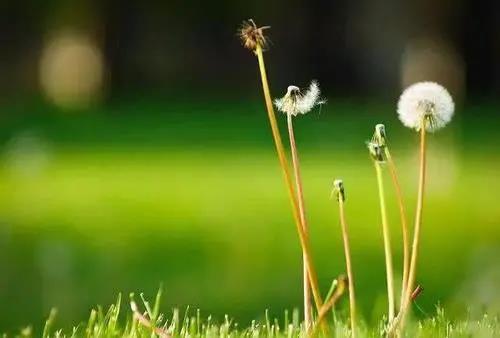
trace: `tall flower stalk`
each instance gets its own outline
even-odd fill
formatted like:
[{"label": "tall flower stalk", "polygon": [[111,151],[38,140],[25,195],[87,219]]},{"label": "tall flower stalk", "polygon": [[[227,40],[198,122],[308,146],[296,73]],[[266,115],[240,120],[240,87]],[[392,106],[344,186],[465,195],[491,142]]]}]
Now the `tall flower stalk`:
[{"label": "tall flower stalk", "polygon": [[403,328],[408,314],[413,290],[415,286],[422,220],[426,177],[426,133],[436,131],[442,128],[451,121],[454,111],[454,104],[452,98],[446,89],[437,83],[429,82],[421,82],[408,87],[402,94],[398,103],[398,111],[399,117],[405,126],[414,129],[420,133],[419,169],[418,192],[412,248],[407,285],[399,316],[392,325],[390,333],[399,328]]},{"label": "tall flower stalk", "polygon": [[373,141],[368,143],[368,148],[374,164],[376,175],[378,188],[381,217],[384,246],[384,251],[386,267],[386,278],[388,302],[388,322],[391,323],[395,316],[394,275],[393,268],[391,244],[385,197],[385,191],[382,170],[382,166],[385,162],[384,152],[383,148],[384,146]]},{"label": "tall flower stalk", "polygon": [[312,259],[308,236],[306,232],[300,216],[300,209],[288,163],[279,130],[275,114],[267,77],[263,53],[263,49],[267,47],[267,40],[262,32],[270,27],[257,27],[251,19],[243,23],[239,31],[240,37],[244,46],[254,52],[257,57],[267,112],[277,153],[292,207],[292,213],[295,222],[308,272],[310,285],[317,311],[319,312],[323,304],[320,293],[316,273]]},{"label": "tall flower stalk", "polygon": [[395,190],[399,208],[401,228],[402,232],[403,250],[403,264],[402,283],[400,300],[400,304],[402,304],[405,294],[408,282],[408,277],[410,261],[410,237],[407,221],[407,219],[404,202],[400,184],[398,179],[396,167],[391,155],[388,147],[386,147],[385,152],[386,158],[389,171]]},{"label": "tall flower stalk", "polygon": [[420,142],[419,163],[420,161],[419,170],[419,174],[418,193],[416,211],[415,221],[414,238],[412,246],[412,253],[408,281],[408,287],[406,291],[409,300],[410,299],[416,279],[416,267],[418,256],[419,243],[422,220],[424,197],[424,193],[426,177],[426,142],[425,119],[422,119],[422,126],[420,129]]},{"label": "tall flower stalk", "polygon": [[351,259],[350,246],[348,232],[348,227],[345,214],[345,210],[344,206],[345,200],[345,194],[343,182],[342,180],[334,180],[334,192],[337,198],[339,208],[339,212],[340,222],[342,230],[342,235],[344,246],[344,250],[348,280],[349,301],[350,307],[350,320],[352,336],[354,338],[356,337],[356,308],[355,297],[354,278]]},{"label": "tall flower stalk", "polygon": [[406,212],[401,189],[395,164],[390,153],[386,135],[386,130],[384,124],[377,124],[375,127],[375,132],[372,141],[382,147],[383,147],[385,158],[396,194],[399,209],[403,244],[403,268],[401,288],[400,305],[403,303],[404,295],[406,291],[409,267],[410,262],[409,229],[408,229]]},{"label": "tall flower stalk", "polygon": [[[292,156],[292,164],[295,178],[295,182],[298,200],[299,212],[304,231],[308,236],[308,225],[306,217],[305,205],[303,193],[303,189],[301,175],[298,153],[296,145],[293,127],[292,114],[287,114],[287,121],[290,145]],[[308,277],[308,267],[306,255],[303,252],[303,293],[304,313],[304,317],[306,328],[311,328],[311,318],[312,314],[310,289],[310,285]]]},{"label": "tall flower stalk", "polygon": [[[287,122],[290,145],[292,157],[292,164],[295,180],[300,218],[305,233],[308,235],[308,224],[306,216],[303,188],[298,152],[295,139],[293,124],[293,118],[299,114],[305,114],[318,104],[324,103],[319,98],[320,91],[317,82],[313,81],[308,90],[304,93],[296,86],[289,86],[285,95],[281,98],[276,99],[274,102],[277,108],[287,116]],[[305,255],[303,253],[303,265],[304,309],[305,323],[307,328],[311,328],[311,317],[312,313],[310,299],[310,285],[307,274],[308,266]]]}]

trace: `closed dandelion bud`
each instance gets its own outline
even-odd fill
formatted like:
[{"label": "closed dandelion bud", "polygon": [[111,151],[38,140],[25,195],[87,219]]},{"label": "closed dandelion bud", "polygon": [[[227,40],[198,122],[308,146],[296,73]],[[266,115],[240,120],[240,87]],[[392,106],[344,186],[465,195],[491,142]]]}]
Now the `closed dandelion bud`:
[{"label": "closed dandelion bud", "polygon": [[370,154],[370,155],[374,161],[382,163],[386,161],[385,152],[386,147],[387,143],[385,130],[385,126],[382,124],[377,124],[371,141],[366,143]]},{"label": "closed dandelion bud", "polygon": [[374,161],[382,163],[385,162],[384,147],[375,142],[371,141],[373,142],[367,142],[367,145],[370,155]]},{"label": "closed dandelion bud", "polygon": [[397,111],[400,119],[405,126],[419,131],[422,125],[424,126],[426,131],[433,132],[442,128],[451,121],[454,111],[454,103],[452,98],[448,91],[442,86],[433,82],[421,82],[412,85],[403,92],[399,100]]},{"label": "closed dandelion bud", "polygon": [[377,124],[375,127],[375,131],[373,136],[372,141],[380,145],[381,146],[386,146],[387,142],[386,141],[386,135],[385,126],[382,124]]},{"label": "closed dandelion bud", "polygon": [[333,193],[336,197],[338,202],[339,201],[345,201],[345,194],[343,182],[341,179],[336,179],[333,184]]}]

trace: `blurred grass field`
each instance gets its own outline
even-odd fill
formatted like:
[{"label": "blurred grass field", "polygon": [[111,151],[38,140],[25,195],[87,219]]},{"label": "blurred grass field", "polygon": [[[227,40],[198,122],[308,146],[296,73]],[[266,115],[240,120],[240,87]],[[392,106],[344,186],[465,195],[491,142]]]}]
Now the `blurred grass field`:
[{"label": "blurred grass field", "polygon": [[[143,291],[151,297],[162,281],[166,290],[165,307],[190,305],[221,319],[226,312],[243,324],[262,315],[266,307],[277,314],[301,304],[301,253],[261,100],[239,102],[184,103],[145,99],[111,104],[103,108],[75,113],[61,113],[35,101],[4,107],[0,133],[1,159],[0,166],[0,297],[1,303],[0,328],[8,329],[41,322],[53,305],[60,309],[59,321],[66,325],[84,318],[92,305],[112,303],[118,292]],[[500,278],[500,209],[495,195],[500,189],[500,155],[498,151],[498,121],[493,104],[463,107],[449,128],[430,137],[428,189],[425,210],[419,281],[425,290],[418,303],[425,312],[433,313],[436,302],[449,306],[451,314],[462,315],[467,307],[482,306],[500,309],[500,293],[494,286]],[[335,276],[344,272],[343,253],[335,203],[329,198],[332,181],[338,176],[345,181],[357,291],[364,318],[375,323],[385,309],[385,275],[375,176],[364,142],[370,138],[375,124],[385,122],[411,216],[415,202],[417,135],[397,122],[393,106],[375,102],[351,103],[331,103],[318,112],[299,118],[296,126],[315,261],[324,293]],[[388,188],[396,268],[400,266],[401,253],[399,220],[392,189]]]}]

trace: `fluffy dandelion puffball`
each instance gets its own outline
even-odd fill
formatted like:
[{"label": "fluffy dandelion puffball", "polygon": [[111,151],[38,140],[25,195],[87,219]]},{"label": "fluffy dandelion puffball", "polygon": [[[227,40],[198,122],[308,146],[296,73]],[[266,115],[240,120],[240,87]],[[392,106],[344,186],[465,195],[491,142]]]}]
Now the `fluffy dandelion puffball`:
[{"label": "fluffy dandelion puffball", "polygon": [[405,126],[419,131],[423,122],[426,131],[433,132],[442,128],[451,121],[454,111],[454,103],[452,98],[448,91],[442,86],[433,82],[422,82],[411,85],[403,92],[399,100],[397,111],[400,119]]},{"label": "fluffy dandelion puffball", "polygon": [[281,98],[275,99],[274,103],[278,110],[286,114],[290,115],[295,116],[299,114],[305,114],[311,110],[316,106],[327,102],[320,97],[320,90],[319,85],[316,81],[312,81],[308,89],[303,93],[298,87],[294,86],[289,86],[285,95]]}]

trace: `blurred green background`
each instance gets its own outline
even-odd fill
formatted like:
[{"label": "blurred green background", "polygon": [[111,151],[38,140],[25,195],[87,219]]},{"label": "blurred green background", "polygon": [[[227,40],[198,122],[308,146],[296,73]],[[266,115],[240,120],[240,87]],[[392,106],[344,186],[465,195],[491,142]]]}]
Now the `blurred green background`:
[{"label": "blurred green background", "polygon": [[[271,24],[272,49],[266,54],[273,95],[282,95],[289,84],[303,86],[318,78],[329,104],[295,120],[314,255],[323,295],[333,279],[345,271],[336,203],[329,196],[334,177],[344,179],[357,289],[362,315],[369,323],[377,323],[386,308],[382,238],[374,170],[365,145],[376,123],[385,123],[408,207],[410,225],[413,218],[417,180],[417,134],[398,123],[395,107],[401,89],[415,81],[435,80],[449,88],[457,103],[456,115],[449,127],[429,137],[429,167],[418,281],[424,288],[416,315],[431,315],[439,302],[454,317],[500,311],[500,210],[496,196],[500,188],[499,118],[500,58],[498,19],[500,2],[448,1],[318,1],[190,2],[46,1],[1,2],[0,50],[0,331],[12,331],[31,323],[38,329],[52,306],[59,308],[58,325],[68,327],[85,319],[91,307],[113,303],[118,293],[142,292],[153,298],[161,282],[165,287],[164,311],[188,305],[221,320],[226,313],[244,326],[269,308],[273,316],[301,305],[301,252],[266,117],[254,56],[240,47],[235,32],[241,19],[254,17],[258,24]],[[390,179],[386,177],[396,271],[401,273],[401,238],[398,212]]]},{"label": "blurred green background", "polygon": [[[284,308],[297,307],[301,302],[301,262],[298,240],[261,102],[208,102],[200,106],[184,102],[162,105],[163,100],[146,99],[67,116],[12,118],[1,125],[2,152],[0,213],[2,222],[1,243],[3,327],[40,322],[51,306],[58,306],[62,324],[82,320],[92,305],[111,303],[118,292],[143,291],[151,297],[162,281],[166,289],[165,306],[197,306],[219,318],[227,312],[243,323],[262,314],[266,307],[279,316]],[[409,210],[413,214],[417,173],[417,134],[402,127],[396,119],[393,106],[371,102],[364,105],[332,102],[321,111],[305,116],[295,123],[301,157],[314,254],[324,293],[333,278],[345,271],[336,204],[329,197],[333,178],[340,177],[345,181],[348,199],[347,210],[351,229],[353,257],[360,303],[366,320],[372,321],[385,311],[383,250],[374,171],[364,143],[371,135],[374,123],[386,122]],[[429,173],[419,281],[426,289],[419,302],[424,311],[433,312],[435,303],[454,304],[455,315],[476,304],[498,306],[499,295],[495,284],[498,276],[499,210],[494,195],[500,187],[499,174],[500,162],[495,143],[498,134],[491,114],[497,107],[466,108],[484,115],[479,119],[458,117],[449,128],[430,137]],[[390,180],[387,176],[395,264],[400,273],[401,252],[399,220]],[[39,112],[49,108],[34,103],[25,107]]]}]

